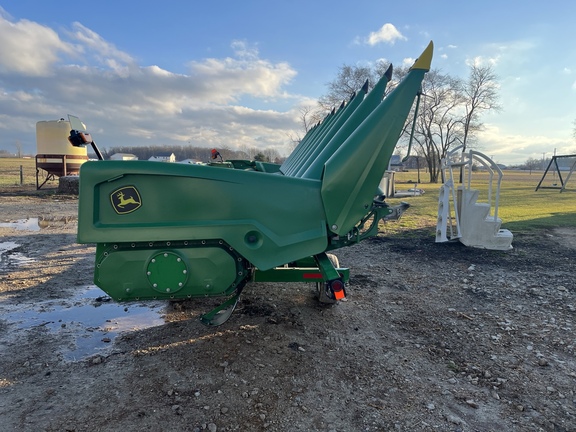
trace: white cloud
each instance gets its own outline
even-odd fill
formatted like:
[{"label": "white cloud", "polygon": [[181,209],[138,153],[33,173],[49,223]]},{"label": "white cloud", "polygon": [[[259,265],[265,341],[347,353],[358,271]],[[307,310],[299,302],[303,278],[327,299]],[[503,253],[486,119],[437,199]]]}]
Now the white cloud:
[{"label": "white cloud", "polygon": [[[289,100],[291,105],[297,106],[301,96],[288,94],[286,88],[297,73],[287,62],[273,62],[261,57],[257,47],[244,41],[233,41],[231,56],[190,61],[190,74],[178,74],[154,65],[140,65],[131,55],[120,50],[92,30],[79,23],[72,24],[71,31],[59,34],[52,29],[29,21],[11,22],[0,16],[0,124],[9,126],[3,132],[0,148],[5,148],[17,139],[23,143],[26,151],[35,152],[35,122],[42,120],[58,119],[72,113],[81,117],[101,147],[144,144],[163,145],[227,146],[233,148],[244,145],[275,148],[285,154],[290,142],[288,136],[299,128],[297,107],[284,111],[270,109],[274,100]],[[258,109],[241,105],[244,98],[249,98]]]},{"label": "white cloud", "polygon": [[411,57],[407,57],[402,60],[402,66],[405,67],[411,67],[417,59]]},{"label": "white cloud", "polygon": [[574,146],[573,142],[568,136],[562,137],[556,137],[541,135],[534,135],[524,134],[516,130],[505,130],[493,124],[485,124],[484,129],[478,136],[479,147],[478,150],[489,156],[493,157],[496,162],[507,164],[519,164],[526,161],[529,157],[536,158],[541,158],[543,153],[549,158],[556,149],[557,154],[565,154],[570,153]]},{"label": "white cloud", "polygon": [[[441,59],[445,60],[449,58],[454,58],[454,56],[450,56],[447,52],[449,50],[454,50],[458,48],[457,46],[452,44],[449,44],[445,46],[440,46],[437,48],[438,54],[437,54]],[[452,52],[451,55],[453,54]]]},{"label": "white cloud", "polygon": [[290,82],[296,76],[296,71],[284,62],[273,64],[269,61],[260,59],[258,51],[255,47],[249,47],[246,43],[239,41],[234,41],[231,46],[235,51],[235,56],[222,59],[211,58],[200,61],[193,61],[189,64],[191,72],[193,78],[203,83],[203,87],[210,90],[212,100],[223,102],[235,101],[243,95],[261,98],[274,97],[282,97],[282,87]]},{"label": "white cloud", "polygon": [[259,52],[256,45],[251,46],[247,41],[241,40],[235,40],[231,42],[231,47],[234,51],[236,56],[243,59],[248,60],[257,60],[259,56]]},{"label": "white cloud", "polygon": [[480,62],[483,64],[490,64],[512,69],[517,70],[524,67],[533,67],[534,57],[538,51],[537,47],[539,43],[537,40],[527,38],[496,43],[492,43],[481,45],[479,49],[483,54],[477,56],[472,59],[467,59],[468,65],[471,62]]},{"label": "white cloud", "polygon": [[119,50],[112,44],[104,40],[100,35],[78,22],[74,22],[72,27],[76,30],[70,34],[81,46],[94,52],[105,62],[111,61],[128,64],[134,62],[131,56]]},{"label": "white cloud", "polygon": [[467,58],[465,61],[466,65],[470,66],[474,66],[478,67],[483,66],[495,66],[498,64],[499,56],[491,57],[479,56],[478,56],[471,58]]},{"label": "white cloud", "polygon": [[376,45],[380,43],[387,43],[392,45],[398,40],[407,40],[394,25],[390,23],[385,23],[379,30],[370,33],[368,37],[364,41],[365,43],[372,46]]},{"label": "white cloud", "polygon": [[21,20],[17,22],[12,22],[0,14],[0,72],[32,76],[40,76],[52,74],[54,66],[62,53],[70,54],[74,53],[74,46],[62,41],[55,31],[45,26],[26,20]]}]

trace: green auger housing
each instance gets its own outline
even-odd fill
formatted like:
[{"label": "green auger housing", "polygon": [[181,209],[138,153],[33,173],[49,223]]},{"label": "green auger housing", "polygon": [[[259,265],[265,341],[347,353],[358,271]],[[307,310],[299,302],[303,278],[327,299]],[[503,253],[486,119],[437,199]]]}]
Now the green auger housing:
[{"label": "green auger housing", "polygon": [[[393,212],[378,193],[378,187],[430,65],[433,47],[431,42],[402,81],[384,98],[385,88],[392,75],[391,67],[368,94],[366,86],[309,132],[281,166],[251,161],[226,161],[204,165],[190,165],[144,161],[92,161],[83,164],[80,173],[78,243],[97,243],[94,282],[116,301],[152,299],[177,299],[205,296],[238,296],[245,284],[251,281],[264,280],[276,269],[303,269],[296,278],[283,271],[286,280],[307,280],[327,285],[327,299],[342,298],[348,271],[334,266],[326,257],[326,253],[376,234],[378,221]],[[219,325],[222,321],[211,316],[207,323]]]}]

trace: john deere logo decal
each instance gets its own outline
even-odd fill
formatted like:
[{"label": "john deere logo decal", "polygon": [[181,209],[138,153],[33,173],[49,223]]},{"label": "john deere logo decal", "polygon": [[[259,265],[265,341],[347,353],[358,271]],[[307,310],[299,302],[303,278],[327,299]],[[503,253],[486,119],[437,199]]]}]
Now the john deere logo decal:
[{"label": "john deere logo decal", "polygon": [[141,207],[141,198],[136,188],[132,186],[127,186],[116,190],[110,194],[111,203],[116,213],[120,215],[130,213],[136,210]]}]

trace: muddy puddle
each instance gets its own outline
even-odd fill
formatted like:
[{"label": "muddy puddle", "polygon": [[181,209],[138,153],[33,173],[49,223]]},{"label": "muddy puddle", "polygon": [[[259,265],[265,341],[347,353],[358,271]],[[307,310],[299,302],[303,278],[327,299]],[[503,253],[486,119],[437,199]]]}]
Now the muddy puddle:
[{"label": "muddy puddle", "polygon": [[35,260],[26,256],[22,253],[18,251],[20,244],[10,241],[5,242],[0,242],[0,269],[1,269],[10,265],[16,265],[16,266],[32,262],[36,261]]},{"label": "muddy puddle", "polygon": [[122,333],[140,330],[164,324],[165,302],[127,303],[118,303],[111,301],[97,286],[87,286],[78,288],[78,293],[69,299],[49,300],[40,302],[12,304],[5,301],[0,302],[0,315],[8,326],[5,336],[17,341],[22,332],[41,327],[53,334],[71,341],[63,346],[61,354],[66,361],[78,361],[97,354],[105,355],[111,350],[114,339]]},{"label": "muddy puddle", "polygon": [[38,231],[41,229],[39,223],[39,218],[27,218],[25,219],[20,219],[10,222],[6,222],[0,223],[0,228],[10,228],[18,230],[34,231]]},{"label": "muddy puddle", "polygon": [[31,231],[40,231],[41,229],[48,228],[52,226],[59,226],[71,223],[77,220],[77,218],[69,216],[55,217],[50,217],[43,216],[39,217],[34,217],[19,219],[13,221],[0,223],[0,228],[10,228],[18,230]]},{"label": "muddy puddle", "polygon": [[[14,229],[20,231],[29,231],[36,232],[47,228],[65,225],[77,221],[76,217],[69,216],[55,217],[42,216],[36,217],[24,218],[0,223],[0,228]],[[27,257],[18,251],[20,245],[12,241],[0,242],[0,269],[9,265],[20,265],[36,261]]]}]

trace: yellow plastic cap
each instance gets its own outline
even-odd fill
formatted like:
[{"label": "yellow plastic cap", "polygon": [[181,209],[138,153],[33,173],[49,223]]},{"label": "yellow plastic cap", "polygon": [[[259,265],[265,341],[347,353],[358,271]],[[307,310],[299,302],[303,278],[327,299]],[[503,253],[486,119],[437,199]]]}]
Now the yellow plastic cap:
[{"label": "yellow plastic cap", "polygon": [[430,41],[429,45],[426,48],[418,58],[410,69],[421,69],[429,71],[433,55],[433,41]]}]

